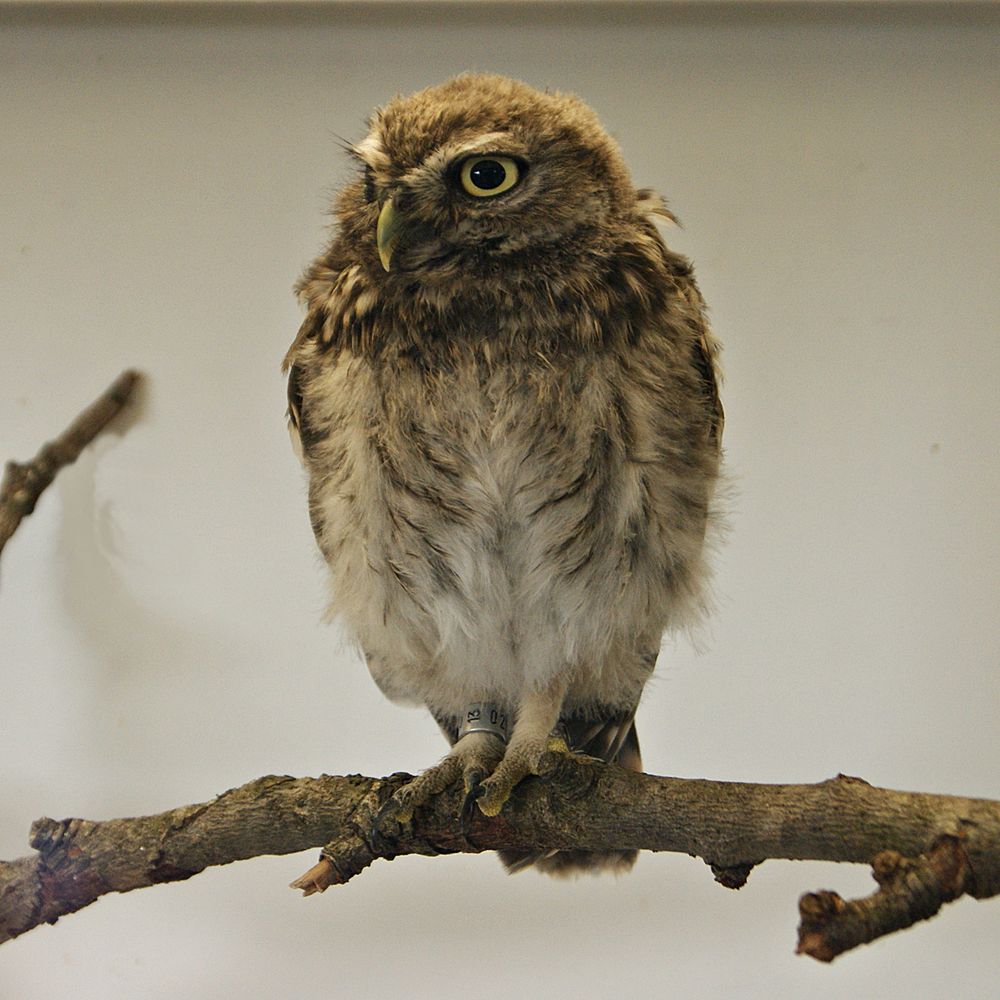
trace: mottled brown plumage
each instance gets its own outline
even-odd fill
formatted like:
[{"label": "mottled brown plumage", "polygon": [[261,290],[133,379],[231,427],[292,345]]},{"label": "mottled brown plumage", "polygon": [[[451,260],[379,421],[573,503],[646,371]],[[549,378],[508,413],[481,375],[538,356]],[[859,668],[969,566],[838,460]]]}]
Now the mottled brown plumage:
[{"label": "mottled brown plumage", "polygon": [[[374,114],[369,135],[353,149],[362,170],[337,198],[337,234],[298,284],[307,316],[288,354],[290,413],[309,475],[309,507],[316,538],[332,572],[332,608],[361,646],[375,681],[390,698],[427,705],[453,744],[450,756],[402,790],[394,805],[400,818],[460,775],[484,812],[497,812],[519,779],[536,771],[556,732],[575,750],[641,768],[633,716],[665,630],[691,624],[704,605],[704,541],[718,469],[722,420],[715,375],[716,351],[690,264],[663,244],[650,216],[669,215],[656,195],[634,189],[618,149],[589,109],[575,98],[494,76],[467,75],[390,103]],[[486,733],[458,736],[467,705],[482,702],[504,706],[516,721],[508,745]],[[505,857],[514,869],[533,862],[550,871],[625,866],[632,854]]]}]

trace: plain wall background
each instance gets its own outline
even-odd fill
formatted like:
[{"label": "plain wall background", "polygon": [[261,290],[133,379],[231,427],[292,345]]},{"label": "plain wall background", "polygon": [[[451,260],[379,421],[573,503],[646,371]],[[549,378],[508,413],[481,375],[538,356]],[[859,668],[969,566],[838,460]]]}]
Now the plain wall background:
[{"label": "plain wall background", "polygon": [[[327,200],[351,169],[335,137],[359,138],[372,106],[465,69],[494,70],[581,94],[621,142],[638,183],[662,190],[686,225],[667,239],[692,257],[724,348],[727,464],[735,485],[727,539],[717,558],[717,613],[696,642],[669,640],[639,715],[646,765],[652,772],[756,781],[819,781],[841,771],[890,787],[998,797],[1000,630],[997,626],[1000,334],[1000,16],[988,10],[642,8],[333,8],[305,13],[0,15],[0,457],[28,458],[125,366],[141,366],[152,378],[146,409],[125,436],[104,438],[59,478],[4,552],[0,615],[0,857],[27,854],[27,827],[37,815],[113,818],[200,801],[261,774],[417,771],[445,749],[427,715],[386,703],[335,628],[320,624],[325,582],[307,522],[302,477],[286,440],[280,360],[300,321],[290,285],[322,243]],[[429,997],[994,997],[1000,904],[962,900],[935,921],[823,966],[792,955],[798,893],[823,887],[858,896],[873,887],[865,867],[767,862],[738,895],[717,887],[700,861],[646,854],[627,878],[556,883],[531,873],[508,879],[491,856],[397,860],[308,902],[285,887],[315,859],[313,853],[214,869],[188,882],[113,897],[0,948],[2,998]]]}]

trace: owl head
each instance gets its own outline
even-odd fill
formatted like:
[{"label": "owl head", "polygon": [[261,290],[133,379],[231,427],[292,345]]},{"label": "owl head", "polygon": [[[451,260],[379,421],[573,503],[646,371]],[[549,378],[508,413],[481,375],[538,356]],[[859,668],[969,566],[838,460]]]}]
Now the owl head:
[{"label": "owl head", "polygon": [[362,167],[361,175],[342,192],[336,209],[341,233],[354,255],[379,282],[456,283],[472,275],[554,272],[585,256],[606,253],[616,225],[635,213],[637,196],[620,153],[591,110],[574,96],[540,91],[501,76],[466,74],[406,97],[398,97],[373,113],[367,137],[350,148]]}]

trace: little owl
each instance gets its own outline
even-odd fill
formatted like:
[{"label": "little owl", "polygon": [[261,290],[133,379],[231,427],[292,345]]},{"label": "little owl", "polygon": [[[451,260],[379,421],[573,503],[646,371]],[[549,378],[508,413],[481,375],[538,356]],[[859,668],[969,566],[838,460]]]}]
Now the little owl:
[{"label": "little owl", "polygon": [[[307,316],[287,355],[291,425],[308,473],[311,525],[331,573],[333,610],[358,643],[377,686],[391,699],[426,705],[452,744],[448,756],[397,792],[391,806],[400,820],[454,781],[463,780],[468,803],[494,816],[523,777],[538,773],[549,751],[574,751],[641,770],[634,715],[665,631],[694,622],[704,604],[704,542],[718,470],[722,418],[715,371],[716,350],[689,261],[665,247],[652,217],[671,217],[656,194],[634,188],[619,150],[590,109],[574,97],[491,75],[467,75],[391,102],[374,113],[367,137],[350,149],[361,170],[336,199],[337,234],[297,285]],[[533,864],[549,872],[627,868],[634,852],[506,853],[512,871]]]}]

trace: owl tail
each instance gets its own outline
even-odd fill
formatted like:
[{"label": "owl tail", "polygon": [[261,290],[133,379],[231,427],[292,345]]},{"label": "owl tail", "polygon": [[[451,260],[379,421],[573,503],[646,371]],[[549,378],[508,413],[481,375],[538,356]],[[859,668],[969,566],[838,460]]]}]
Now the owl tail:
[{"label": "owl tail", "polygon": [[[571,750],[595,757],[634,771],[642,771],[640,750],[632,713],[598,720],[574,718],[562,721],[560,727]],[[588,873],[625,873],[635,864],[638,852],[634,850],[620,850],[596,852],[580,850],[562,850],[543,852],[499,851],[498,855],[510,874],[532,866],[549,875],[564,877]]]}]

